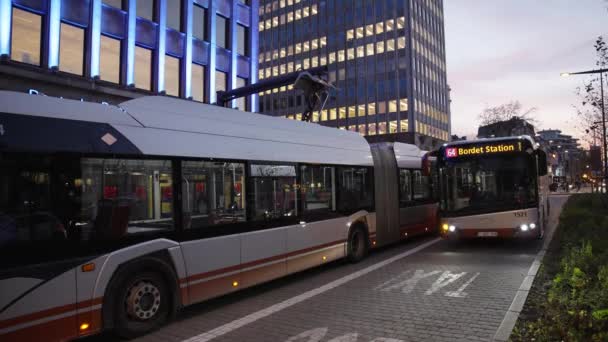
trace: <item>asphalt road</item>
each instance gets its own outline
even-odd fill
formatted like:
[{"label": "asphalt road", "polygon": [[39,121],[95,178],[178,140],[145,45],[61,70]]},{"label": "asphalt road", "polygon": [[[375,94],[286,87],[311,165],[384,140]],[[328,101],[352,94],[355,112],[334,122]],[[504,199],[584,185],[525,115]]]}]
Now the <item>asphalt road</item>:
[{"label": "asphalt road", "polygon": [[[135,340],[139,342],[160,341],[247,341],[334,342],[465,341],[487,341],[492,339],[543,242],[539,240],[478,240],[455,243],[430,237],[410,241],[372,253],[366,260],[357,264],[337,262],[184,309],[172,323],[157,331]],[[560,209],[568,196],[554,194],[551,198],[551,216],[549,229],[554,229]],[[89,338],[87,342],[116,340],[110,334]]]}]

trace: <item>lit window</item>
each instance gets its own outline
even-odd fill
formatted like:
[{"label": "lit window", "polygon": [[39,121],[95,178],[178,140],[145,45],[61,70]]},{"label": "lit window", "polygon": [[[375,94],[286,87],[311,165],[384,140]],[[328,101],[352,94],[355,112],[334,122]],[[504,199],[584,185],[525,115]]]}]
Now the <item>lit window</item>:
[{"label": "lit window", "polygon": [[402,119],[401,121],[400,119],[400,132],[407,132],[409,131],[408,120],[406,120]]},{"label": "lit window", "polygon": [[353,118],[356,117],[356,107],[354,106],[349,106],[348,109],[348,116],[349,118]]},{"label": "lit window", "polygon": [[100,79],[106,81],[116,83],[120,83],[120,67],[121,45],[120,40],[112,38],[102,35],[100,45]]},{"label": "lit window", "polygon": [[325,37],[321,37],[320,40],[320,45],[321,47],[325,47],[327,44],[327,38]]},{"label": "lit window", "polygon": [[363,27],[360,27],[356,29],[356,38],[363,38],[364,36],[364,31]]},{"label": "lit window", "polygon": [[321,56],[319,62],[319,63],[321,66],[325,66],[327,63],[327,58],[325,56]]},{"label": "lit window", "polygon": [[397,122],[395,121],[391,121],[389,124],[389,133],[397,133]]},{"label": "lit window", "polygon": [[358,112],[358,116],[365,116],[365,109],[366,105],[362,104],[363,105],[358,105],[358,109],[357,107]]},{"label": "lit window", "polygon": [[336,58],[336,54],[333,52],[331,53],[330,53],[328,58],[329,60],[329,64],[331,64],[335,62]]},{"label": "lit window", "polygon": [[313,39],[311,42],[311,50],[316,50],[318,47],[318,39]]},{"label": "lit window", "polygon": [[313,68],[318,66],[318,59],[315,55],[315,57],[312,57],[311,64],[311,65]]},{"label": "lit window", "polygon": [[381,22],[376,24],[376,33],[379,34],[384,32],[383,26],[383,22]]},{"label": "lit window", "polygon": [[272,76],[278,76],[279,74],[278,70],[278,66],[274,66],[273,68],[272,66]]},{"label": "lit window", "polygon": [[15,8],[12,11],[11,44],[11,59],[15,61],[36,65],[40,65],[41,35],[41,16]]},{"label": "lit window", "polygon": [[219,71],[216,71],[215,74],[216,78],[215,83],[215,90],[218,91],[226,91],[227,89],[227,74],[223,72]]},{"label": "lit window", "polygon": [[267,30],[272,28],[271,21],[272,20],[268,19],[265,22],[265,29]]},{"label": "lit window", "polygon": [[375,103],[368,103],[367,108],[368,111],[368,115],[375,115],[376,113],[376,107]]},{"label": "lit window", "polygon": [[399,29],[403,29],[405,26],[405,18],[403,17],[401,17],[397,19],[397,28]]},{"label": "lit window", "polygon": [[166,9],[167,7],[166,16],[166,23],[167,27],[173,28],[174,30],[181,31],[181,0],[166,0]]},{"label": "lit window", "polygon": [[323,110],[321,116],[321,121],[327,121],[328,119],[328,112],[327,110]]},{"label": "lit window", "polygon": [[292,72],[294,71],[293,66],[294,68],[293,62],[289,62],[287,65],[287,72]]},{"label": "lit window", "polygon": [[279,25],[279,18],[277,17],[273,17],[272,20],[272,26],[274,27],[278,27]]},{"label": "lit window", "polygon": [[280,8],[284,8],[285,6],[285,0],[280,0]]},{"label": "lit window", "polygon": [[374,123],[369,123],[368,126],[368,135],[376,135],[376,124]]},{"label": "lit window", "polygon": [[381,134],[386,134],[386,124],[385,122],[382,122],[378,123],[378,132],[376,133]]},{"label": "lit window", "polygon": [[354,48],[350,48],[347,50],[347,54],[348,60],[351,60],[355,58],[354,52]]},{"label": "lit window", "polygon": [[309,43],[310,42],[306,41],[304,42],[303,43],[303,52],[305,52],[309,51]]},{"label": "lit window", "polygon": [[374,34],[373,30],[374,26],[373,24],[370,24],[366,26],[366,36],[369,36],[367,37],[374,35]]},{"label": "lit window", "polygon": [[384,101],[380,101],[379,103],[378,101],[377,113],[380,114],[386,113],[386,102]]},{"label": "lit window", "polygon": [[288,12],[287,15],[287,22],[289,23],[293,21],[294,17],[294,13],[292,12]]},{"label": "lit window", "polygon": [[263,22],[259,22],[259,30],[260,32],[264,30],[264,24]]},{"label": "lit window", "polygon": [[390,39],[386,41],[386,51],[393,51],[395,50],[394,41],[393,39]]},{"label": "lit window", "polygon": [[309,9],[308,7],[304,7],[302,12],[302,16],[304,17],[308,17],[309,15]]},{"label": "lit window", "polygon": [[332,120],[336,120],[337,118],[337,112],[336,108],[333,108],[329,110],[329,119]]},{"label": "lit window", "polygon": [[314,3],[311,7],[311,13],[314,15],[318,13],[317,5],[315,4]]},{"label": "lit window", "polygon": [[354,29],[351,29],[347,31],[347,41],[349,41],[353,39],[354,39]]},{"label": "lit window", "polygon": [[401,99],[400,101],[400,105],[399,105],[401,113],[402,112],[407,112],[408,110],[408,100],[406,99]]},{"label": "lit window", "polygon": [[406,44],[405,39],[405,37],[400,37],[397,39],[397,43],[398,49],[402,49],[405,48]]},{"label": "lit window", "polygon": [[192,96],[195,101],[204,102],[205,96],[205,67],[197,64],[192,64],[191,92]]},{"label": "lit window", "polygon": [[283,58],[286,56],[286,52],[285,48],[281,48],[280,51],[280,57]]},{"label": "lit window", "polygon": [[376,48],[377,54],[380,54],[384,52],[384,41],[381,41],[376,43]]},{"label": "lit window", "polygon": [[301,43],[297,43],[295,49],[295,53],[297,54],[301,53],[302,49],[302,47]]},{"label": "lit window", "polygon": [[339,62],[343,62],[345,59],[345,55],[344,50],[340,50],[339,52],[338,50],[338,60]]},{"label": "lit window", "polygon": [[345,119],[346,117],[346,108],[344,107],[340,107],[339,110],[339,118],[341,119]]},{"label": "lit window", "polygon": [[300,8],[299,10],[298,8],[295,12],[295,20],[300,20],[302,17]]},{"label": "lit window", "polygon": [[367,52],[367,56],[371,56],[374,55],[374,43],[370,43],[366,45]]},{"label": "lit window", "polygon": [[135,86],[140,89],[151,90],[151,79],[152,57],[152,51],[148,49],[136,46],[135,51]]},{"label": "lit window", "polygon": [[386,21],[386,30],[387,32],[393,30],[394,26],[394,22],[393,19],[391,19]]},{"label": "lit window", "polygon": [[84,30],[74,26],[63,23],[61,23],[60,34],[60,51],[59,70],[70,73],[80,75],[84,75]]},{"label": "lit window", "polygon": [[309,69],[310,65],[310,63],[309,58],[305,58],[303,61],[303,66],[304,70]]},{"label": "lit window", "polygon": [[366,57],[365,56],[365,46],[358,46],[356,51],[357,57],[358,58]]},{"label": "lit window", "polygon": [[390,113],[397,112],[397,101],[395,100],[390,100],[388,106],[388,112]]},{"label": "lit window", "polygon": [[180,60],[174,57],[166,55],[165,58],[165,91],[167,95],[179,96],[179,78]]}]

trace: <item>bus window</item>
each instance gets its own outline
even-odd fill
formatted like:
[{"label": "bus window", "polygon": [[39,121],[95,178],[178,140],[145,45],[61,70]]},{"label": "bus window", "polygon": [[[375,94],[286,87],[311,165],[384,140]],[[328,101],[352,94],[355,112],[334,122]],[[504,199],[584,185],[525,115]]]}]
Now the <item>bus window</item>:
[{"label": "bus window", "polygon": [[374,192],[373,173],[370,168],[338,167],[338,180],[339,184],[338,191],[338,210],[342,212],[353,212],[364,209],[369,210],[373,209]]},{"label": "bus window", "polygon": [[82,176],[78,179],[74,179],[74,183],[81,192],[81,209],[80,218],[74,223],[80,228],[83,239],[93,238],[110,239],[118,238],[126,234],[141,233],[152,233],[162,231],[173,230],[173,194],[171,162],[163,160],[142,160],[83,158],[81,162]]},{"label": "bus window", "polygon": [[335,190],[334,182],[335,176],[335,171],[333,167],[317,166],[311,166],[303,165],[301,168],[301,190],[302,207],[304,212],[317,211],[335,211]]},{"label": "bus window", "polygon": [[430,191],[429,176],[422,175],[422,171],[418,170],[413,170],[413,196],[414,200],[429,200],[431,197]]},{"label": "bus window", "polygon": [[399,193],[400,207],[403,208],[408,206],[408,203],[412,201],[412,188],[411,171],[404,169],[400,169],[399,178]]},{"label": "bus window", "polygon": [[252,204],[252,212],[253,220],[271,220],[297,216],[296,175],[295,166],[291,165],[259,165],[253,164],[251,167],[251,190],[249,194]]},{"label": "bus window", "polygon": [[184,228],[199,228],[213,225],[245,221],[244,180],[244,164],[238,163],[192,161],[183,161],[182,166],[182,195]]}]

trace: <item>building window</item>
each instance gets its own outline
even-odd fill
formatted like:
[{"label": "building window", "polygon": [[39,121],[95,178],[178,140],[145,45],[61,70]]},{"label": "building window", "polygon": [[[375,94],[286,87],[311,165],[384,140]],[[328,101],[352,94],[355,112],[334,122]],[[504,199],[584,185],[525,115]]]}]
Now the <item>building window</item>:
[{"label": "building window", "polygon": [[137,16],[148,20],[153,21],[154,15],[154,10],[155,0],[148,0],[144,1],[137,1],[137,8],[136,10]]},{"label": "building window", "polygon": [[167,26],[181,32],[181,4],[182,0],[167,0]]},{"label": "building window", "polygon": [[237,25],[237,53],[240,55],[244,56],[248,56],[248,51],[247,47],[248,43],[247,34],[248,29],[245,27],[241,25]]},{"label": "building window", "polygon": [[103,0],[103,3],[106,5],[117,8],[122,9],[122,0]]},{"label": "building window", "polygon": [[74,26],[63,23],[61,23],[60,32],[60,49],[59,70],[70,73],[80,75],[84,75],[84,30]]},{"label": "building window", "polygon": [[[246,111],[247,109],[247,97],[241,97],[237,99],[236,100],[237,108],[242,111]],[[247,85],[247,79],[237,77],[237,80],[236,87],[239,88],[243,87]]]},{"label": "building window", "polygon": [[217,15],[216,22],[216,45],[225,49],[227,49],[229,44],[228,41],[228,19],[221,16]]},{"label": "building window", "polygon": [[100,62],[100,79],[106,81],[116,83],[120,83],[120,67],[121,45],[120,40],[111,38],[103,35],[101,37]]},{"label": "building window", "polygon": [[135,51],[135,86],[140,89],[151,90],[151,84],[152,76],[151,78],[152,58],[152,51],[148,49],[142,47],[136,46]]},{"label": "building window", "polygon": [[205,67],[197,64],[192,64],[191,92],[192,96],[195,101],[204,102],[205,100]]},{"label": "building window", "polygon": [[226,91],[227,89],[227,74],[223,72],[219,71],[216,71],[216,79],[215,90],[218,91]]},{"label": "building window", "polygon": [[207,9],[200,6],[194,5],[193,8],[193,36],[201,40],[207,40],[206,32],[207,14]]},{"label": "building window", "polygon": [[165,91],[167,95],[179,96],[179,84],[180,76],[179,78],[180,68],[180,61],[178,58],[166,55],[165,58]]},{"label": "building window", "polygon": [[12,13],[11,44],[11,59],[15,61],[36,65],[40,65],[41,41],[41,16],[15,8],[13,8]]}]

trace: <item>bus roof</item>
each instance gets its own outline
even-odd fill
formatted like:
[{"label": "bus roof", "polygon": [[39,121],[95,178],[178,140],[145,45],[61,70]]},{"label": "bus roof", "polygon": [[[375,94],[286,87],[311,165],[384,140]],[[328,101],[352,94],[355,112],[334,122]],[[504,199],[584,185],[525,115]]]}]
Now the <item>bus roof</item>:
[{"label": "bus roof", "polygon": [[[150,155],[273,161],[341,164],[350,165],[372,165],[371,150],[365,139],[357,133],[298,121],[245,112],[197,102],[163,96],[150,96],[130,100],[115,106],[0,90],[0,101],[3,113],[101,124],[99,129],[106,129],[104,125],[110,125],[143,154]],[[54,124],[53,128],[58,136],[62,135],[60,124]],[[110,153],[121,153],[112,149],[112,145],[99,152]]]}]

